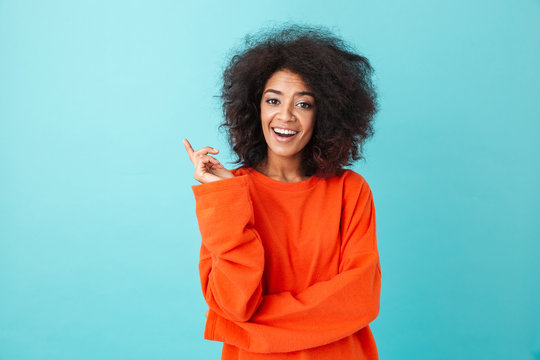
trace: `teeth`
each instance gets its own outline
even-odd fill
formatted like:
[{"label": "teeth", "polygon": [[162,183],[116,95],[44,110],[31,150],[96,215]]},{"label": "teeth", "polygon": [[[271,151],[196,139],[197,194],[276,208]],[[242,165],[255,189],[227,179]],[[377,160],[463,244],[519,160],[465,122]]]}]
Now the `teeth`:
[{"label": "teeth", "polygon": [[274,131],[277,133],[281,134],[292,135],[297,133],[297,131],[287,130],[286,129],[274,128]]}]

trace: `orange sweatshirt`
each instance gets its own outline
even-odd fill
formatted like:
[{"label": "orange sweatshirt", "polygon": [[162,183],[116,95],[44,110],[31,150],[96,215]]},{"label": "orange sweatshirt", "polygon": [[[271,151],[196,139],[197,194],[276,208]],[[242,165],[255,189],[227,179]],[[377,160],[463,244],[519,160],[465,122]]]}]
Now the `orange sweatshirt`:
[{"label": "orange sweatshirt", "polygon": [[199,268],[203,293],[209,309],[205,332],[206,339],[224,342],[222,359],[378,359],[376,345],[368,324],[378,316],[381,276],[377,246],[375,212],[371,190],[362,176],[348,169],[342,176],[326,179],[314,177],[302,182],[286,183],[272,179],[252,169],[236,169],[234,178],[193,186],[196,203],[196,212],[202,239]]}]

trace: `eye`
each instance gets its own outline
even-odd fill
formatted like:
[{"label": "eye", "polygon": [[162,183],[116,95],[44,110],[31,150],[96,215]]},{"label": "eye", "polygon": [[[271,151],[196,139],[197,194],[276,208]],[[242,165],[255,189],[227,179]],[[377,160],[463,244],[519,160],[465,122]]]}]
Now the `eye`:
[{"label": "eye", "polygon": [[307,102],[301,102],[297,104],[297,106],[301,106],[299,107],[306,109],[310,109],[312,108],[312,104],[311,104]]},{"label": "eye", "polygon": [[275,105],[279,103],[279,101],[278,100],[273,98],[270,98],[266,100],[266,102],[272,105]]}]

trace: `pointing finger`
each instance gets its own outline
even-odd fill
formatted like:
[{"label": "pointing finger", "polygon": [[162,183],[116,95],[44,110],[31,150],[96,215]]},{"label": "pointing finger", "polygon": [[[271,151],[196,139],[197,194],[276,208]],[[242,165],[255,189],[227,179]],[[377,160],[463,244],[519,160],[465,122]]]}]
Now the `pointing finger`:
[{"label": "pointing finger", "polygon": [[191,145],[188,140],[184,138],[183,141],[185,147],[188,154],[191,160],[194,151]]}]

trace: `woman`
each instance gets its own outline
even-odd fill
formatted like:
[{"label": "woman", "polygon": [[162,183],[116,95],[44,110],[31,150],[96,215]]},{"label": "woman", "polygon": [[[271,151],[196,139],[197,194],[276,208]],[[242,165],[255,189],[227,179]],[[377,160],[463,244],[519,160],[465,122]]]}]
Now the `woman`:
[{"label": "woman", "polygon": [[372,70],[367,60],[349,50],[343,42],[328,32],[312,28],[292,27],[252,39],[245,50],[233,57],[225,72],[222,94],[224,115],[230,143],[242,166],[229,172],[214,156],[219,152],[210,146],[194,151],[186,138],[184,144],[195,169],[194,178],[203,184],[192,187],[196,200],[196,211],[202,238],[199,268],[203,293],[209,308],[204,338],[224,342],[221,359],[378,359],[377,349],[368,324],[379,314],[380,268],[376,243],[375,214],[371,190],[362,176],[343,167],[360,158],[363,143],[372,133],[372,120],[376,109],[375,94],[370,79]]}]

